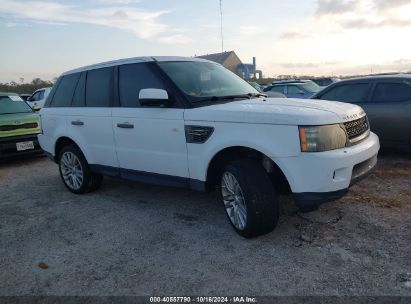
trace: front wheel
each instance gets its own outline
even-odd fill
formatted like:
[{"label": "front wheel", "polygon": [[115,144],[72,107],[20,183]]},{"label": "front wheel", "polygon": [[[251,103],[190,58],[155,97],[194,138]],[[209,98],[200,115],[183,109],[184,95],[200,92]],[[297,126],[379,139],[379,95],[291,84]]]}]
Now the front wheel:
[{"label": "front wheel", "polygon": [[275,227],[278,221],[279,215],[279,205],[277,196],[273,185],[268,175],[262,166],[258,162],[250,160],[239,160],[228,163],[223,169],[221,176],[221,197],[228,217],[234,229],[241,235],[248,238],[254,237],[271,232]]},{"label": "front wheel", "polygon": [[59,155],[59,169],[60,175],[66,187],[72,192],[76,194],[81,194],[93,191],[98,188],[101,184],[102,180],[102,176],[92,173],[88,164],[83,154],[77,146],[73,145],[69,145],[64,147],[61,151]]}]

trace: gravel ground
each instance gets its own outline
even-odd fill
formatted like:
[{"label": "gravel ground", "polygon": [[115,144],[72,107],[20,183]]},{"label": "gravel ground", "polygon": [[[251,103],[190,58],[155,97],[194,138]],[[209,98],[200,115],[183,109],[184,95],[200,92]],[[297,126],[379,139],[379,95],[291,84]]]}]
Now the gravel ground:
[{"label": "gravel ground", "polygon": [[281,198],[282,212],[280,223],[273,233],[251,240],[243,239],[233,231],[215,194],[207,194],[178,189],[151,186],[106,178],[101,189],[91,194],[77,196],[67,191],[59,179],[57,166],[45,158],[0,163],[0,295],[324,295],[411,295],[411,157],[392,155],[380,156],[378,168],[372,176],[353,187],[348,195],[336,202],[321,206],[317,212],[300,214],[288,197]]}]

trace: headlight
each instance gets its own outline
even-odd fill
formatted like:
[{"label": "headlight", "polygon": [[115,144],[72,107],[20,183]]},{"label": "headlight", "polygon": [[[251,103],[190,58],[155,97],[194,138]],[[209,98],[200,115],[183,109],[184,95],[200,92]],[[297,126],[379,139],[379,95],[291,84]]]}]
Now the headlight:
[{"label": "headlight", "polygon": [[299,129],[301,149],[302,152],[319,152],[333,150],[345,147],[348,139],[345,130],[344,125],[340,124],[333,124],[335,125],[311,126],[300,126]]}]

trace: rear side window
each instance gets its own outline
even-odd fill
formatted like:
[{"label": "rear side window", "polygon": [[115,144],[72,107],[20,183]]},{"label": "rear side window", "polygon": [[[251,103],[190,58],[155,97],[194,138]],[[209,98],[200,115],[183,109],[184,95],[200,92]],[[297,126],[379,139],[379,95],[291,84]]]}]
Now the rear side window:
[{"label": "rear side window", "polygon": [[365,101],[368,92],[369,84],[367,83],[358,83],[356,84],[350,84],[342,85],[332,88],[320,97],[320,99],[327,100],[335,101],[348,102],[352,103],[361,102]]},{"label": "rear side window", "polygon": [[405,82],[403,83],[378,83],[376,86],[373,97],[373,102],[399,102],[404,101],[411,100],[411,83]]},{"label": "rear side window", "polygon": [[82,72],[81,75],[76,87],[73,98],[72,107],[84,107],[85,105],[85,97],[86,77],[86,72]]},{"label": "rear side window", "polygon": [[91,70],[87,72],[86,89],[86,107],[109,107],[110,105],[112,86],[112,68],[100,68],[102,69]]},{"label": "rear side window", "polygon": [[161,80],[151,71],[150,67],[143,63],[124,65],[119,67],[119,91],[120,103],[122,107],[139,107],[139,93],[141,89],[153,88],[160,89],[164,89],[164,86]]},{"label": "rear side window", "polygon": [[51,107],[70,107],[74,92],[75,89],[80,76],[80,73],[76,73],[74,74],[70,74],[62,77],[62,78],[53,97],[53,99],[51,103]]},{"label": "rear side window", "polygon": [[275,86],[271,88],[270,91],[273,92],[284,93],[284,86]]}]

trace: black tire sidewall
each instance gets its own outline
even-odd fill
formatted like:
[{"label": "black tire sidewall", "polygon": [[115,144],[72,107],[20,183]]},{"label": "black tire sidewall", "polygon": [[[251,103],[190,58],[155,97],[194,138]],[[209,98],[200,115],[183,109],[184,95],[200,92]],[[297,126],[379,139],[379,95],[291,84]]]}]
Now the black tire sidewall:
[{"label": "black tire sidewall", "polygon": [[241,236],[249,238],[254,237],[271,232],[278,223],[279,213],[279,207],[278,198],[273,185],[268,175],[263,168],[258,162],[250,160],[237,160],[229,163],[224,167],[220,176],[220,188],[222,176],[224,172],[228,172],[234,175],[240,185],[244,197],[247,214],[247,221],[244,229],[240,230],[233,225],[226,211],[220,190],[220,196],[223,203],[224,210],[232,226]]}]

